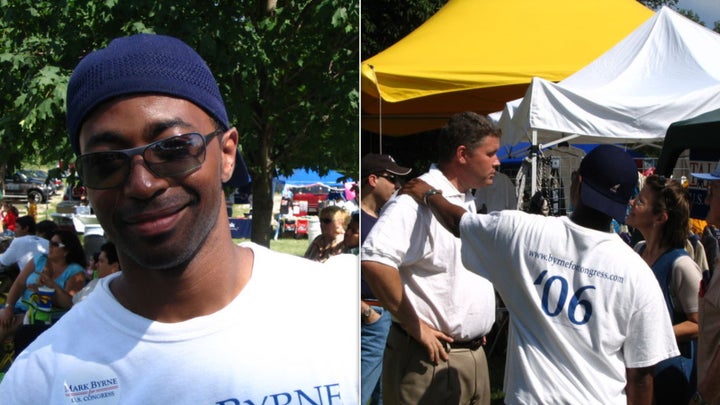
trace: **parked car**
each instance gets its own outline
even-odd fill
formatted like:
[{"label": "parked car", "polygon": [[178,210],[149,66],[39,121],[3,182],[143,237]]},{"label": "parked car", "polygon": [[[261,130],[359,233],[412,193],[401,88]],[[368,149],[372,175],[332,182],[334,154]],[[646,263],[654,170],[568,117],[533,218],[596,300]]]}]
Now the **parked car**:
[{"label": "parked car", "polygon": [[317,214],[322,206],[323,201],[327,200],[327,196],[331,188],[321,183],[316,183],[314,184],[299,186],[290,186],[288,187],[293,194],[292,199],[293,204],[297,204],[300,202],[306,202],[307,206],[307,214]]},{"label": "parked car", "polygon": [[28,176],[21,172],[16,172],[13,174],[5,177],[5,191],[4,198],[10,198],[24,200],[37,203],[46,203],[51,193],[51,188],[42,180]]},{"label": "parked car", "polygon": [[24,174],[25,174],[28,178],[39,181],[43,182],[48,185],[48,189],[50,190],[50,195],[55,195],[60,188],[62,184],[62,179],[52,178],[48,179],[48,172],[41,170],[34,170],[27,169],[19,171]]}]

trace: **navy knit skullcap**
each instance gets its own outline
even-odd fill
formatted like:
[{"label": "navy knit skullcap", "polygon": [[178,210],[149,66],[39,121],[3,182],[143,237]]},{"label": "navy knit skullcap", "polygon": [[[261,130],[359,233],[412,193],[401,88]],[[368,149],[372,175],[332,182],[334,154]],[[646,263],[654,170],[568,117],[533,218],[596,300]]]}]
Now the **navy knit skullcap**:
[{"label": "navy knit skullcap", "polygon": [[[89,114],[101,104],[113,98],[135,94],[161,94],[189,100],[202,109],[228,129],[230,126],[226,110],[217,83],[205,61],[190,47],[179,39],[167,36],[150,34],[138,34],[115,39],[105,48],[94,51],[82,59],[75,69],[70,79],[67,92],[67,124],[70,142],[75,153],[80,154],[79,135],[82,124]],[[247,170],[238,152],[234,178],[241,178],[238,183],[247,184]],[[238,173],[241,168],[245,173]]]}]

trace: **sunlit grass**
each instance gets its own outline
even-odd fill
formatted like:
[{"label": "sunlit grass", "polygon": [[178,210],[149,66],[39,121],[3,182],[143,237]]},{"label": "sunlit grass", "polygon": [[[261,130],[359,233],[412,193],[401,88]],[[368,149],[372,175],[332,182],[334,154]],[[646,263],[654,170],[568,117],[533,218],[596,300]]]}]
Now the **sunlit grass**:
[{"label": "sunlit grass", "polygon": [[[274,251],[286,253],[293,255],[299,256],[303,256],[309,244],[307,237],[303,239],[283,238],[279,239],[270,241],[270,249]],[[248,241],[250,239],[232,239],[237,243]]]}]

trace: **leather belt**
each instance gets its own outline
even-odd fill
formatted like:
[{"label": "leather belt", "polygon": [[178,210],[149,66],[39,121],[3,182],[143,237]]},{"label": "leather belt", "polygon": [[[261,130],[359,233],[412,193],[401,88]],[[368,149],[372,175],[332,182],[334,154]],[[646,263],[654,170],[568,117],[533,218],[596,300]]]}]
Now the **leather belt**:
[{"label": "leather belt", "polygon": [[[464,341],[454,341],[451,343],[445,342],[444,344],[451,349],[468,349],[472,351],[479,349],[483,344],[484,340],[482,336],[470,340]],[[412,338],[402,326],[398,322],[393,322],[392,326],[402,334],[407,337]]]},{"label": "leather belt", "polygon": [[362,299],[361,301],[367,305],[373,307],[382,307],[381,303],[377,300],[372,300]]},{"label": "leather belt", "polygon": [[451,343],[447,343],[451,349],[468,349],[473,351],[479,349],[483,344],[483,338],[479,337],[468,341],[455,341]]}]

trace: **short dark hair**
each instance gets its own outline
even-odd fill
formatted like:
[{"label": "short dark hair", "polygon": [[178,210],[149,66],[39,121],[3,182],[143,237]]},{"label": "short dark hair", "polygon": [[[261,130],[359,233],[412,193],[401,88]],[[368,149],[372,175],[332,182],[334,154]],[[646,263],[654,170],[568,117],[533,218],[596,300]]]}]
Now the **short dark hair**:
[{"label": "short dark hair", "polygon": [[441,129],[440,134],[437,139],[438,163],[445,163],[451,161],[458,147],[463,145],[470,149],[474,149],[482,143],[487,136],[501,137],[501,130],[497,127],[485,116],[472,112],[463,112],[451,116],[447,124]]},{"label": "short dark hair", "polygon": [[116,248],[113,242],[109,241],[101,245],[100,250],[100,251],[105,253],[109,264],[112,264],[118,262],[118,256]]},{"label": "short dark hair", "polygon": [[16,225],[20,226],[24,228],[27,228],[29,234],[35,234],[36,230],[36,225],[34,217],[29,215],[25,215],[25,216],[18,217],[16,220]]},{"label": "short dark hair", "polygon": [[40,236],[49,240],[54,232],[58,230],[59,228],[58,224],[53,221],[49,220],[44,220],[36,223],[36,234]]}]

